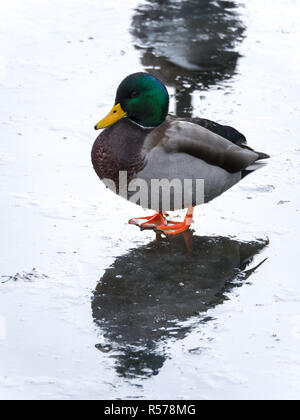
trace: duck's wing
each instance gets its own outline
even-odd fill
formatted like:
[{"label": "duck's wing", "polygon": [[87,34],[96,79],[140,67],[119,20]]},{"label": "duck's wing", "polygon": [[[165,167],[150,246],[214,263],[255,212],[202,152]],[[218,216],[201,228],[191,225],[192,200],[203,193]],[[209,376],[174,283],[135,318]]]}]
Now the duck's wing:
[{"label": "duck's wing", "polygon": [[228,140],[237,145],[242,147],[246,145],[247,143],[246,137],[236,129],[230,126],[220,124],[210,120],[197,117],[191,118],[182,118],[181,120],[193,123],[199,125]]},{"label": "duck's wing", "polygon": [[242,147],[207,129],[200,125],[177,119],[168,121],[168,126],[161,140],[163,146],[167,152],[186,153],[207,163],[224,169],[229,172],[233,173],[242,171],[258,160],[264,158],[268,157],[268,155],[262,154],[247,147]]},{"label": "duck's wing", "polygon": [[248,150],[253,151],[259,155],[259,159],[267,159],[271,157],[264,153],[255,151],[247,145],[247,140],[245,136],[233,127],[225,125],[222,125],[213,121],[196,117],[191,118],[184,118],[180,120],[182,120],[196,124],[201,126],[218,135],[243,148]]}]

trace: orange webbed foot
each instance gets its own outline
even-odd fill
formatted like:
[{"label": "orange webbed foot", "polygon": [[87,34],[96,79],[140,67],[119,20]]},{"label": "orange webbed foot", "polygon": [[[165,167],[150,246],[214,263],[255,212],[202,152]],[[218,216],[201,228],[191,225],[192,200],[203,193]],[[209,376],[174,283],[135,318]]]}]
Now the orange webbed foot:
[{"label": "orange webbed foot", "polygon": [[191,206],[188,210],[183,222],[171,221],[167,219],[168,213],[158,212],[152,216],[148,216],[130,219],[128,224],[132,224],[138,226],[141,230],[148,229],[154,230],[157,234],[172,235],[177,235],[183,233],[189,229],[192,222],[193,212],[193,207]]},{"label": "orange webbed foot", "polygon": [[193,221],[192,216],[193,218],[193,208],[190,208],[187,212],[187,213],[183,222],[168,221],[168,225],[166,226],[157,226],[155,229],[156,232],[162,233],[166,235],[166,236],[171,235],[177,235],[183,233],[189,229],[191,224]]},{"label": "orange webbed foot", "polygon": [[165,234],[166,236],[171,235],[177,235],[182,233],[186,231],[190,228],[190,225],[185,223],[186,222],[168,222],[170,223],[166,226],[159,226],[155,228],[155,231],[161,233]]},{"label": "orange webbed foot", "polygon": [[159,226],[167,226],[168,222],[167,218],[165,217],[169,215],[166,213],[158,212],[154,214],[155,215],[130,219],[128,223],[131,224],[135,225],[141,228],[141,230],[148,229],[154,229],[158,227]]}]

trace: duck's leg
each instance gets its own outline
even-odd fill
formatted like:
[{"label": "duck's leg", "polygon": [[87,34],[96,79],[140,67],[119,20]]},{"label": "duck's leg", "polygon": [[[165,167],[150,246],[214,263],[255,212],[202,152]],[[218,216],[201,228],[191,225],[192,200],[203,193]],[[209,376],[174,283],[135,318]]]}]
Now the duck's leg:
[{"label": "duck's leg", "polygon": [[187,256],[189,257],[193,257],[193,232],[190,230],[188,230],[183,233],[183,235],[187,251]]},{"label": "duck's leg", "polygon": [[189,229],[191,224],[193,221],[193,212],[194,208],[193,206],[189,206],[185,217],[183,222],[168,221],[168,225],[163,226],[161,225],[156,227],[155,230],[158,232],[164,233],[166,235],[176,235],[184,232],[188,229]]},{"label": "duck's leg", "polygon": [[167,213],[159,212],[158,212],[154,214],[155,215],[130,219],[128,223],[131,224],[135,225],[141,228],[141,230],[148,229],[153,229],[158,227],[159,226],[167,226],[168,222],[167,218],[165,217],[169,215]]}]

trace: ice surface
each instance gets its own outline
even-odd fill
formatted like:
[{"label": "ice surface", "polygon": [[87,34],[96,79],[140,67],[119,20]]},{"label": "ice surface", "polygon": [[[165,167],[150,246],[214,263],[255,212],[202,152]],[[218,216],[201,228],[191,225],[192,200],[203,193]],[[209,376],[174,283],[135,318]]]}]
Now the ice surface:
[{"label": "ice surface", "polygon": [[[193,114],[233,125],[246,135],[251,146],[273,155],[267,166],[248,177],[217,200],[196,210],[194,228],[196,237],[230,237],[239,244],[269,238],[270,244],[250,261],[249,269],[268,256],[267,261],[247,279],[240,278],[241,259],[228,259],[234,270],[225,277],[231,281],[213,305],[210,299],[202,300],[201,287],[197,288],[197,276],[187,263],[182,263],[183,274],[176,268],[175,284],[168,278],[169,295],[165,297],[155,281],[149,281],[149,261],[157,256],[157,249],[150,243],[154,233],[142,232],[126,223],[130,218],[144,215],[143,210],[115,196],[98,181],[90,162],[90,150],[95,136],[94,125],[112,106],[118,82],[128,74],[143,69],[144,51],[136,48],[141,41],[135,38],[131,27],[139,1],[47,0],[12,0],[1,3],[0,54],[0,202],[1,206],[0,273],[0,281],[0,398],[48,399],[53,398],[204,398],[300,398],[299,278],[300,156],[299,150],[300,34],[299,1],[253,0],[239,9],[245,26],[244,39],[236,46],[240,56],[229,78],[221,77],[204,89],[194,84],[189,72],[190,85],[182,75],[179,88],[170,83],[173,110],[181,108],[175,102],[182,92]],[[217,240],[219,251],[199,260],[199,278],[212,271],[211,258],[216,258],[216,267],[225,254]],[[124,278],[133,289],[131,293],[114,279],[105,301],[100,298],[106,286],[98,281],[109,278],[114,272],[121,283]],[[180,252],[180,246],[163,243],[159,255],[165,255],[164,264],[173,264],[171,251]],[[150,299],[143,309],[141,292],[146,284],[148,294],[166,299],[162,308]],[[144,66],[175,70],[163,61],[147,61]],[[139,270],[135,283],[127,273],[130,268]],[[158,332],[148,318],[156,313],[158,318]],[[119,292],[123,294],[122,306],[117,305]],[[109,310],[101,312],[101,304],[108,305]],[[137,357],[137,368],[131,365],[133,357]],[[173,293],[176,307],[171,311]],[[188,299],[195,305],[189,310]],[[165,322],[158,317],[165,312]],[[135,319],[138,324],[129,325]]]}]

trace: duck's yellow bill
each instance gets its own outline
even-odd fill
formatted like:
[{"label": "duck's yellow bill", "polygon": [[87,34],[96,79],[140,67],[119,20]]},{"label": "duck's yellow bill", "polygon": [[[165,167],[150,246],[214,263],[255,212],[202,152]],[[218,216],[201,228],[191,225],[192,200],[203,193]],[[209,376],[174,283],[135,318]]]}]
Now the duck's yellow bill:
[{"label": "duck's yellow bill", "polygon": [[107,116],[96,124],[95,127],[96,130],[105,128],[110,126],[116,123],[117,121],[126,116],[127,113],[123,111],[123,110],[120,104],[116,104],[118,105],[115,105]]}]

